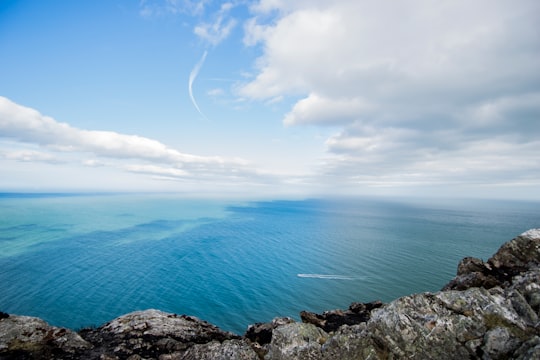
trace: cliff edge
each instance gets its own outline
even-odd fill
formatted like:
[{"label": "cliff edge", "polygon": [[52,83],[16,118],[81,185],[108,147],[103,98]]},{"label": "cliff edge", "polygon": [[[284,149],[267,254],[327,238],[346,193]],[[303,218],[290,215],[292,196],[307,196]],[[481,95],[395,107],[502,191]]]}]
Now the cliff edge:
[{"label": "cliff edge", "polygon": [[271,322],[250,325],[243,336],[224,331],[209,323],[191,316],[171,314],[155,310],[138,311],[119,317],[97,328],[84,329],[78,332],[52,326],[38,318],[0,313],[0,359],[221,359],[420,359],[540,359],[540,229],[532,229],[507,242],[487,262],[474,258],[465,258],[458,265],[457,275],[440,292],[415,294],[397,299],[387,304],[378,302],[354,303],[346,310],[334,310],[318,314],[307,312],[301,312],[302,323],[288,318],[276,318]]}]

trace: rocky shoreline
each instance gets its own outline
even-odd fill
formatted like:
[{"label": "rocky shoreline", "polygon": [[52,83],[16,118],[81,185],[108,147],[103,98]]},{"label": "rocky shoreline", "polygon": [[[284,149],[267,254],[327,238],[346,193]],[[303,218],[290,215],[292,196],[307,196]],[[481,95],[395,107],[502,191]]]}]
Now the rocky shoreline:
[{"label": "rocky shoreline", "polygon": [[156,310],[139,311],[121,316],[97,328],[88,328],[77,331],[51,326],[39,318],[0,313],[0,359],[167,359],[387,359],[540,359],[540,229],[532,229],[507,242],[487,262],[474,258],[465,258],[459,263],[457,274],[440,292],[415,294],[397,299],[387,304],[376,301],[369,303],[354,303],[346,310],[334,310],[318,314],[307,312],[301,312],[302,323],[288,318],[276,318],[271,322],[250,325],[243,336],[221,330],[216,326],[194,317],[167,313]]}]

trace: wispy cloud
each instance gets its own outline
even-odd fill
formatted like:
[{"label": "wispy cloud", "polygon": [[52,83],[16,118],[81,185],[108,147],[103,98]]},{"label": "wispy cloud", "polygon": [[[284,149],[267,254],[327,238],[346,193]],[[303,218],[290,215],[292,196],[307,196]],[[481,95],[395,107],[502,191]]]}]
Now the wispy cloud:
[{"label": "wispy cloud", "polygon": [[210,23],[204,22],[198,25],[194,28],[194,32],[198,37],[212,45],[216,45],[220,43],[229,36],[234,27],[236,26],[237,22],[235,19],[225,17],[228,10],[222,10],[218,13],[217,17],[214,21]]},{"label": "wispy cloud", "polygon": [[148,174],[152,175],[168,177],[173,178],[187,178],[191,176],[188,172],[181,169],[147,164],[145,165],[137,164],[139,165],[127,165],[123,168],[130,172]]},{"label": "wispy cloud", "polygon": [[197,110],[200,115],[204,118],[206,118],[205,116],[200,109],[197,103],[193,94],[193,84],[198,75],[201,68],[204,63],[205,60],[207,55],[207,51],[205,51],[202,56],[198,63],[196,64],[190,73],[188,84],[188,89],[190,98],[194,106]]},{"label": "wispy cloud", "polygon": [[139,3],[139,14],[143,17],[152,17],[161,16],[167,14],[171,14],[175,15],[178,14],[199,15],[203,13],[209,1],[207,0],[156,0],[141,0]]},{"label": "wispy cloud", "polygon": [[230,15],[231,10],[239,4],[235,2],[230,2],[220,3],[218,10],[210,9],[211,1],[207,0],[194,1],[190,0],[142,0],[139,4],[139,13],[142,17],[149,18],[167,15],[182,15],[192,17],[199,22],[193,29],[194,34],[196,35],[206,44],[214,46],[226,39],[237,24],[237,20]]}]

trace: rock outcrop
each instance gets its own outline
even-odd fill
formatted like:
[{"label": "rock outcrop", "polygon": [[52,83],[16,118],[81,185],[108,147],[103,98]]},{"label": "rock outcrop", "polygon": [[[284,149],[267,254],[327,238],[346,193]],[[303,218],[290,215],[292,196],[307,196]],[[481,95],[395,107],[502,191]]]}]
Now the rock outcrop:
[{"label": "rock outcrop", "polygon": [[11,315],[4,313],[0,313],[0,359],[18,359],[51,358],[74,359],[78,358],[81,353],[91,348],[91,344],[83,339],[80,335],[73,331],[68,329],[51,326],[44,321],[38,318],[26,316]]},{"label": "rock outcrop", "polygon": [[445,290],[463,290],[472,287],[482,287],[488,289],[497,286],[505,286],[514,276],[532,269],[538,268],[540,261],[540,253],[539,249],[540,229],[532,229],[522,234],[511,241],[506,243],[486,262],[476,258],[466,257],[459,263],[456,277],[442,289]]},{"label": "rock outcrop", "polygon": [[256,359],[256,356],[246,357],[243,353],[255,354],[245,341],[241,340],[239,336],[222,330],[212,324],[190,316],[171,314],[152,309],[150,310],[133,312],[115,319],[96,329],[84,329],[80,332],[83,338],[94,345],[92,349],[84,354],[87,358],[127,359],[151,358],[168,359],[191,359],[202,358],[196,354],[213,353],[215,359],[226,359],[231,358],[226,354],[235,353],[242,359]]},{"label": "rock outcrop", "polygon": [[348,310],[333,310],[327,311],[322,314],[318,314],[306,311],[302,311],[300,315],[302,322],[313,324],[328,332],[337,331],[342,325],[353,325],[365,322],[369,320],[372,310],[383,306],[383,302],[378,301],[367,303],[360,303],[356,302],[351,304]]},{"label": "rock outcrop", "polygon": [[98,328],[81,330],[77,333],[70,330],[51,326],[36,318],[0,313],[0,359],[162,359],[368,359],[540,359],[540,228],[524,233],[502,246],[495,255],[485,262],[474,258],[464,258],[458,266],[457,276],[439,292],[415,294],[397,299],[387,304],[378,302],[354,303],[346,310],[334,310],[318,314],[307,312],[301,312],[302,323],[288,318],[276,318],[272,322],[250,325],[243,336],[235,335],[194,317],[166,313],[156,310],[147,310],[124,315]]}]

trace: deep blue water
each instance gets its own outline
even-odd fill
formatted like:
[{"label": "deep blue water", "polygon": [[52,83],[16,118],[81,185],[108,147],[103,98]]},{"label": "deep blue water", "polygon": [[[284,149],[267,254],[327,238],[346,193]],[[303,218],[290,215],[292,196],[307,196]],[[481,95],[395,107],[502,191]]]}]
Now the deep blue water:
[{"label": "deep blue water", "polygon": [[437,291],[454,276],[458,261],[467,255],[488,259],[502,243],[531,228],[540,226],[540,203],[536,202],[387,199],[366,198],[322,200],[243,202],[186,199],[171,195],[90,195],[60,194],[54,195],[0,194],[0,311],[41,317],[54,325],[75,328],[101,324],[127,312],[150,308],[197,316],[228,330],[242,334],[250,323],[268,321],[277,316],[297,317],[301,310],[318,311],[347,307],[353,301],[389,300],[415,292]]}]

